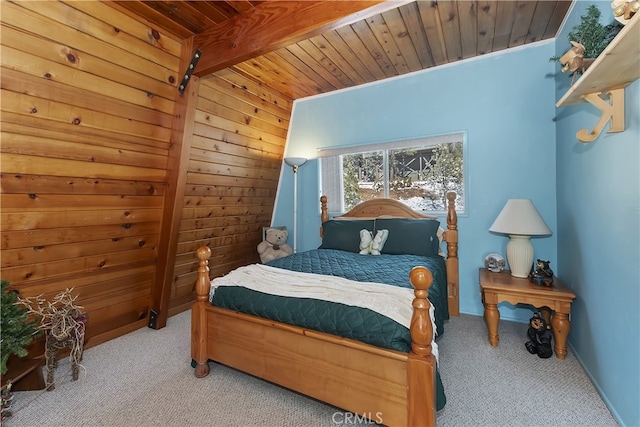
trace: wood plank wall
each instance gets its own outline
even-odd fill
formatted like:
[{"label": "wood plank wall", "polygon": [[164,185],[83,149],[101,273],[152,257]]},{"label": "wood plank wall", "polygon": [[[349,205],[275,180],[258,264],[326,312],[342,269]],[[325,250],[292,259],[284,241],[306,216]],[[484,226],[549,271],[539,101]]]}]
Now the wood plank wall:
[{"label": "wood plank wall", "polygon": [[[25,296],[43,295],[48,298],[71,286],[89,315],[87,348],[146,325],[152,296],[167,278],[155,276],[161,229],[169,186],[167,169],[178,94],[176,86],[181,79],[180,62],[185,57],[185,41],[155,30],[151,25],[104,1],[1,2],[1,114],[0,167],[1,275]],[[214,252],[213,273],[217,275],[257,260],[256,246],[261,239],[260,230],[270,222],[292,101],[229,70],[202,80],[186,192],[170,300],[171,315],[190,307],[196,267],[194,252],[201,244],[209,244]]]},{"label": "wood plank wall", "polygon": [[87,346],[101,342],[146,324],[161,220],[168,150],[172,125],[182,43],[165,34],[153,35],[151,28],[118,12],[102,2],[6,2],[2,1],[2,117],[1,164],[2,276],[25,296],[43,295],[48,299],[66,288],[73,288],[78,302],[88,313]]},{"label": "wood plank wall", "polygon": [[207,245],[213,250],[210,265],[212,277],[220,276],[239,266],[259,261],[256,247],[262,239],[262,227],[270,225],[293,101],[275,91],[256,83],[239,73],[227,69],[201,79],[196,113],[183,210],[171,295],[170,314],[185,309],[194,298],[194,285],[198,267],[195,251],[199,246]]}]

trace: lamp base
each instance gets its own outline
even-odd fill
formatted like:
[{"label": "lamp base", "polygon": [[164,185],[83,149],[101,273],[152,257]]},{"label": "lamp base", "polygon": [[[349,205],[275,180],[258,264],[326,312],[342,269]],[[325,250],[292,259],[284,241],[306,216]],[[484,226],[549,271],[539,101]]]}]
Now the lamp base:
[{"label": "lamp base", "polygon": [[530,237],[521,235],[510,235],[510,239],[507,245],[507,258],[512,277],[527,278],[533,265],[534,251],[533,247],[530,241]]}]

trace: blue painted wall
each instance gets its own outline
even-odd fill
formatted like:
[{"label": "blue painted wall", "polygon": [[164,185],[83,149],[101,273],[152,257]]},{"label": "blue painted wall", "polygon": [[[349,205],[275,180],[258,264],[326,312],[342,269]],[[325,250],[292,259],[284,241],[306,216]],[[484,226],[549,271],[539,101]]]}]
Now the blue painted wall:
[{"label": "blue painted wall", "polygon": [[[580,129],[592,130],[600,116],[600,111],[588,103],[558,109],[556,126],[557,162],[558,273],[578,295],[572,310],[573,326],[570,337],[570,344],[603,397],[620,423],[627,426],[640,426],[640,171],[640,85],[637,81],[625,90],[626,130],[622,133],[601,134],[594,142],[585,144],[577,141],[575,134]],[[592,2],[578,2],[557,39],[557,54],[561,55],[568,47],[567,34],[572,27],[580,22],[580,18]],[[568,76],[558,75],[556,98],[561,97],[568,87]],[[610,10],[609,2],[596,2],[603,14]],[[604,24],[609,24],[611,16],[602,17]]]},{"label": "blue painted wall", "polygon": [[[626,89],[626,132],[602,135],[592,144],[579,143],[574,136],[578,129],[593,128],[600,114],[590,103],[556,109],[554,104],[568,88],[569,79],[549,57],[562,54],[568,47],[567,35],[592,2],[579,2],[574,7],[555,43],[539,43],[526,48],[467,61],[378,83],[297,101],[294,106],[286,155],[312,159],[299,170],[298,251],[319,246],[319,174],[315,151],[322,147],[352,145],[462,131],[467,132],[466,169],[468,176],[467,213],[459,218],[460,244],[461,312],[482,315],[476,272],[488,252],[505,253],[507,238],[487,231],[508,198],[531,198],[554,234],[549,238],[532,239],[537,256],[550,259],[556,272],[578,296],[572,311],[573,326],[568,343],[622,426],[640,426],[640,169],[640,89],[638,80]],[[273,223],[292,228],[293,173],[283,166]],[[530,311],[501,305],[502,318],[525,321],[530,315]],[[596,2],[605,16],[610,9],[609,2]]]},{"label": "blue painted wall", "polygon": [[[425,136],[460,131],[466,131],[466,171],[468,175],[467,213],[459,218],[460,240],[460,307],[462,312],[480,315],[483,309],[478,286],[478,270],[487,254],[493,252],[505,253],[508,237],[491,234],[488,230],[508,198],[531,198],[551,229],[556,231],[555,162],[555,107],[554,64],[548,61],[554,54],[554,43],[548,42],[505,54],[491,55],[478,60],[462,61],[454,65],[421,72],[379,83],[296,101],[292,117],[286,155],[312,158],[309,163],[298,170],[298,251],[319,247],[319,174],[316,150],[322,147],[352,145]],[[292,226],[293,174],[289,167],[284,166],[273,224]],[[550,237],[532,239],[536,254],[556,264],[556,234]],[[530,311],[505,305],[501,310],[503,318],[525,320],[531,316]]]}]

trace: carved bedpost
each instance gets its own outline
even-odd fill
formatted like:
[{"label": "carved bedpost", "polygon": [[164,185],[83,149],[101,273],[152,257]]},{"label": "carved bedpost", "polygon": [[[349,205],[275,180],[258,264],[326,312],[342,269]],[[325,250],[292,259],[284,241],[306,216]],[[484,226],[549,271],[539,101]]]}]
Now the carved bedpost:
[{"label": "carved bedpost", "polygon": [[[321,221],[323,224],[329,220],[328,210],[327,205],[327,197],[323,195],[320,199],[321,205]],[[320,230],[320,236],[323,237],[323,229],[321,225]]]},{"label": "carved bedpost", "polygon": [[435,358],[432,353],[433,328],[430,313],[430,303],[428,299],[428,289],[433,279],[431,272],[425,267],[419,266],[413,268],[410,273],[410,282],[414,288],[413,313],[410,328],[410,332],[412,344],[407,363],[408,387],[407,393],[408,415],[408,425],[415,426],[421,425],[436,426],[436,365]]},{"label": "carved bedpost", "polygon": [[412,269],[410,273],[410,282],[414,288],[414,293],[415,297],[412,304],[413,308],[410,331],[412,343],[412,352],[422,356],[430,355],[432,350],[431,346],[433,337],[433,327],[429,312],[431,304],[428,298],[428,291],[433,279],[432,274],[426,267],[418,266]]},{"label": "carved bedpost", "polygon": [[458,239],[457,238],[457,214],[455,208],[455,201],[458,195],[454,192],[448,192],[447,195],[448,202],[446,219],[447,223],[447,228],[450,234],[456,235],[455,239],[448,240],[448,256],[457,258]]},{"label": "carved bedpost", "polygon": [[207,355],[206,332],[206,317],[207,319],[206,307],[209,303],[209,296],[210,282],[208,261],[211,256],[211,252],[210,248],[206,246],[202,246],[197,251],[197,256],[199,260],[198,274],[195,285],[196,301],[192,306],[191,333],[191,355],[196,364],[195,371],[195,376],[199,378],[206,377],[209,373],[209,368]]},{"label": "carved bedpost", "polygon": [[448,307],[450,315],[459,316],[459,302],[458,298],[459,278],[458,240],[457,219],[457,214],[455,208],[455,202],[457,195],[454,191],[447,193],[448,204],[447,215],[447,254],[446,265],[448,285]]}]

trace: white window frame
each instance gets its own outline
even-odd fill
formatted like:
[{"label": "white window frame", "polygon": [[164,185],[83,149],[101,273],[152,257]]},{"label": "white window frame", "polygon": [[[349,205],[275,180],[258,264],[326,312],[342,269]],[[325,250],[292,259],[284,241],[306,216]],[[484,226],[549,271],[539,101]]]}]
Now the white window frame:
[{"label": "white window frame", "polygon": [[[344,187],[342,168],[342,155],[357,154],[373,152],[382,152],[383,158],[383,164],[384,186],[383,197],[389,197],[389,151],[407,149],[422,149],[435,147],[440,144],[462,142],[463,170],[463,195],[458,194],[456,205],[456,212],[460,215],[465,215],[467,208],[468,175],[466,132],[455,132],[452,133],[408,139],[349,146],[326,147],[318,149],[320,193],[326,195],[328,199],[328,208],[331,215],[338,215],[345,212],[343,191]],[[334,181],[326,187],[333,185],[334,191],[323,191],[323,180],[334,178]],[[446,210],[423,210],[428,214],[446,214]],[[333,165],[326,161],[332,158],[338,162]],[[333,170],[324,171],[324,169],[333,167]],[[339,190],[339,195],[335,192]]]}]

